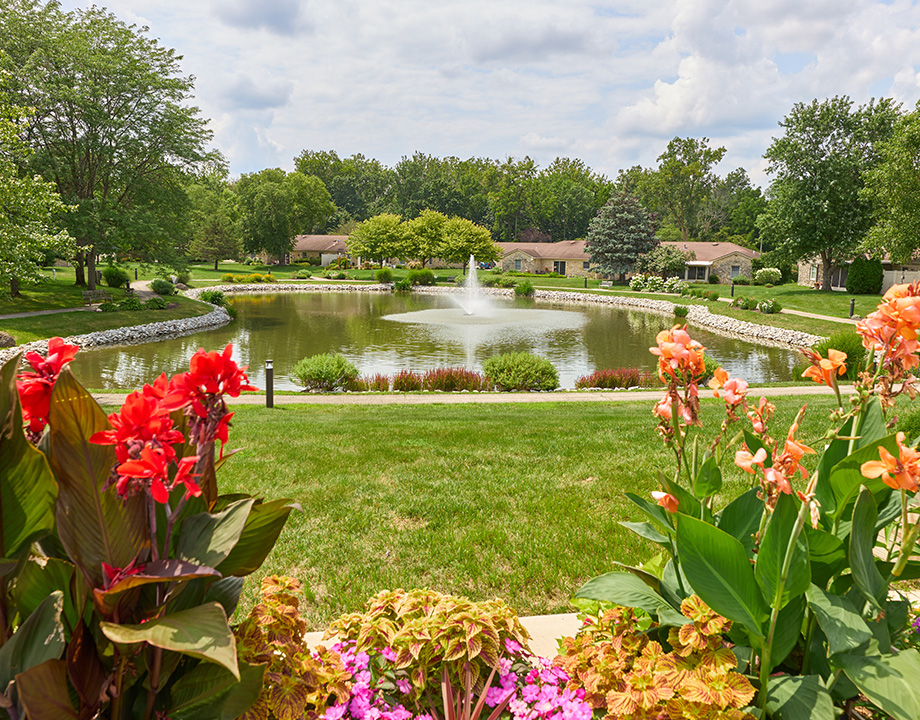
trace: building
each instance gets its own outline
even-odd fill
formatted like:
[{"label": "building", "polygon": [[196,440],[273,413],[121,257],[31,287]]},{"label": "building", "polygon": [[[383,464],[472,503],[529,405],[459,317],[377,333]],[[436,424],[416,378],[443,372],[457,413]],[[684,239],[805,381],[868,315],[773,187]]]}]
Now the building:
[{"label": "building", "polygon": [[[888,257],[882,259],[883,279],[881,291],[883,293],[896,284],[910,283],[920,281],[920,261],[906,264],[892,263]],[[816,288],[820,288],[823,283],[823,268],[818,258],[809,258],[798,263],[798,284]],[[834,269],[831,275],[831,289],[837,291],[845,291],[850,263],[853,261],[849,260]]]},{"label": "building", "polygon": [[711,276],[717,276],[720,283],[729,283],[738,276],[752,277],[752,260],[760,256],[758,252],[730,242],[663,242],[662,245],[672,246],[686,252],[691,250],[695,258],[686,262],[683,279],[692,282],[708,282]]},{"label": "building", "polygon": [[[319,259],[321,266],[325,267],[339,258],[347,255],[347,245],[348,235],[297,235],[294,240],[294,245],[291,251],[281,258],[281,264],[287,264],[308,259]],[[256,255],[261,262],[267,264],[275,262],[278,258],[263,252]]]},{"label": "building", "polygon": [[502,242],[496,243],[502,249],[502,256],[498,262],[504,271],[519,271],[535,273],[546,273],[553,272],[570,277],[595,277],[596,273],[590,262],[590,256],[585,253],[585,240],[575,240],[547,243]]}]

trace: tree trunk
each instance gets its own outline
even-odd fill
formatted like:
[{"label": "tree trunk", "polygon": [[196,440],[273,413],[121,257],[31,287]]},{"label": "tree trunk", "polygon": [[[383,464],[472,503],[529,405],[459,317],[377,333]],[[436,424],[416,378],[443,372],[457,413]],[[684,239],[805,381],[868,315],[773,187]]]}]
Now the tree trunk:
[{"label": "tree trunk", "polygon": [[219,269],[218,266],[219,261],[218,258],[215,258],[214,263],[214,270],[216,271]]},{"label": "tree trunk", "polygon": [[75,285],[78,286],[85,287],[87,283],[86,282],[84,270],[85,257],[84,252],[81,250],[76,253],[74,260],[75,278]]},{"label": "tree trunk", "polygon": [[19,282],[17,277],[13,276],[10,280],[10,296],[13,298],[17,298],[21,297]]},{"label": "tree trunk", "polygon": [[90,246],[85,254],[86,259],[87,277],[87,289],[93,292],[96,288],[96,256],[94,247]]},{"label": "tree trunk", "polygon": [[831,279],[833,268],[831,258],[827,252],[822,252],[821,255],[822,277],[821,290],[828,292],[832,290]]}]

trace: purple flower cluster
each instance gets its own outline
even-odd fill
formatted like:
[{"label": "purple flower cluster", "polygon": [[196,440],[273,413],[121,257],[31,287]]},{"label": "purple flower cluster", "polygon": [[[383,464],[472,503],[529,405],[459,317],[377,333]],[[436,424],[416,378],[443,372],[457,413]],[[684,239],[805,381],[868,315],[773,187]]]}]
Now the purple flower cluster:
[{"label": "purple flower cluster", "polygon": [[911,624],[913,628],[914,632],[920,634],[920,615],[917,615],[913,620]]},{"label": "purple flower cluster", "polygon": [[[519,644],[510,640],[505,643],[510,656],[500,659],[498,683],[487,690],[485,704],[492,709],[510,697],[508,708],[513,720],[591,720],[592,709],[584,699],[584,690],[571,691],[565,688],[569,678],[561,668],[552,666],[551,661],[526,655]],[[320,720],[435,720],[428,712],[416,715],[401,704],[385,699],[384,684],[404,695],[409,695],[411,688],[409,681],[401,677],[394,680],[395,670],[392,666],[397,654],[390,648],[385,648],[378,654],[385,662],[372,662],[371,656],[365,652],[355,652],[353,642],[333,646],[353,679],[350,698],[328,708]],[[381,673],[371,671],[375,666],[383,668]]]}]

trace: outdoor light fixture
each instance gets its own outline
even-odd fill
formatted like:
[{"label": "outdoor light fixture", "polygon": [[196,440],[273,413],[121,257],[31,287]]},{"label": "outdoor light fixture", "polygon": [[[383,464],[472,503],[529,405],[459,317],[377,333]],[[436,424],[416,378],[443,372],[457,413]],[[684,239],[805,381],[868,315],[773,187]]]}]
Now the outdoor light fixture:
[{"label": "outdoor light fixture", "polygon": [[265,363],[266,405],[267,408],[273,408],[273,360],[267,359]]}]

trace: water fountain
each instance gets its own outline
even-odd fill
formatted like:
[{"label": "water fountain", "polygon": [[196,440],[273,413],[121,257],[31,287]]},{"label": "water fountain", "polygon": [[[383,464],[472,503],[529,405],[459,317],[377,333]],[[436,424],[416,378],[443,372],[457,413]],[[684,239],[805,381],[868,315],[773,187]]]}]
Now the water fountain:
[{"label": "water fountain", "polygon": [[471,253],[469,260],[469,270],[464,285],[466,289],[465,294],[451,296],[452,300],[469,316],[475,316],[488,315],[488,311],[492,309],[492,305],[489,301],[487,296],[481,291],[474,257]]}]

